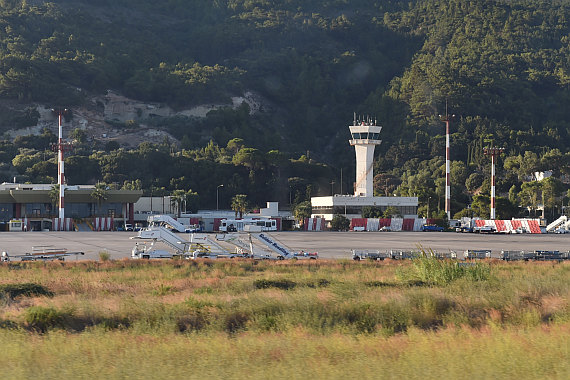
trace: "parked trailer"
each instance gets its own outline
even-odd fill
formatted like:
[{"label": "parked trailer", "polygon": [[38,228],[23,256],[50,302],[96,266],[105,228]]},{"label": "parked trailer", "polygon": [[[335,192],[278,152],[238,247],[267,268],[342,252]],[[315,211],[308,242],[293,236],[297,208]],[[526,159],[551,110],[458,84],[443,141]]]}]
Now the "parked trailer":
[{"label": "parked trailer", "polygon": [[380,252],[379,250],[353,250],[355,249],[351,250],[353,260],[358,261],[367,259],[372,260],[383,260],[387,258],[391,258],[391,257],[388,253],[384,252]]},{"label": "parked trailer", "polygon": [[415,251],[393,250],[390,250],[389,253],[391,259],[399,260],[406,259],[410,259],[419,258],[423,256],[422,252],[416,251]]},{"label": "parked trailer", "polygon": [[457,259],[457,253],[454,251],[445,252],[431,251],[433,252],[429,252],[429,256],[434,257],[440,259]]},{"label": "parked trailer", "polygon": [[522,260],[526,261],[533,260],[535,257],[535,252],[517,251],[502,250],[501,253],[500,257],[502,260],[509,261],[518,261]]},{"label": "parked trailer", "polygon": [[464,259],[486,259],[491,257],[491,250],[465,250],[464,253]]},{"label": "parked trailer", "polygon": [[557,261],[568,260],[569,258],[569,252],[550,251],[540,250],[536,250],[538,251],[534,251],[535,256],[534,259],[540,261],[552,261],[550,260]]}]

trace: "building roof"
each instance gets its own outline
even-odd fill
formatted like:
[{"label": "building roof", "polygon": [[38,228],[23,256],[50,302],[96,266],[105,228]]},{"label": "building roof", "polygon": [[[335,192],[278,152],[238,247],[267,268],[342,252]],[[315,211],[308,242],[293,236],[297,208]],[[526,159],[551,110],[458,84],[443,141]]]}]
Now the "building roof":
[{"label": "building roof", "polygon": [[[0,186],[0,203],[52,203],[49,194],[54,185],[52,184],[29,184],[7,183],[2,183]],[[96,201],[91,195],[95,185],[74,185],[65,187],[65,201],[69,203],[92,203]],[[106,190],[107,198],[104,203],[135,203],[143,194],[142,190]]]}]

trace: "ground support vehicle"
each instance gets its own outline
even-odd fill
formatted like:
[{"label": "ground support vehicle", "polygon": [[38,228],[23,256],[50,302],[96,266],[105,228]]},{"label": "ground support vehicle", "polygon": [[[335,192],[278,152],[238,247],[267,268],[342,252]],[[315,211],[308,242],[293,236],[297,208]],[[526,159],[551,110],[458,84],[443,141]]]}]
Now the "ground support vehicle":
[{"label": "ground support vehicle", "polygon": [[491,250],[468,250],[464,251],[464,259],[470,260],[473,259],[486,259],[491,257]]},{"label": "ground support vehicle", "polygon": [[[192,234],[189,242],[185,241],[166,227],[154,225],[140,231],[137,236],[131,237],[133,239],[150,241],[150,245],[145,242],[136,243],[132,251],[131,257],[134,259],[151,259],[174,258],[179,257],[188,259],[203,258],[223,258],[244,257],[244,255],[231,253],[214,241],[209,239],[207,235],[197,234]],[[173,251],[169,251],[155,248],[155,243],[161,243],[171,248]]]},{"label": "ground support vehicle", "polygon": [[509,261],[513,261],[522,260],[526,261],[533,260],[535,256],[535,252],[518,251],[514,251],[504,250],[501,253],[500,257],[502,260]]},{"label": "ground support vehicle", "polygon": [[421,252],[417,251],[392,250],[391,250],[388,253],[391,259],[399,260],[406,259],[412,259],[422,257],[423,255]]},{"label": "ground support vehicle", "polygon": [[381,252],[378,250],[353,250],[355,249],[351,250],[353,260],[358,261],[367,259],[372,260],[383,260],[387,258],[391,258],[389,254],[386,252]]},{"label": "ground support vehicle", "polygon": [[31,252],[27,252],[22,255],[11,255],[6,252],[2,252],[0,259],[0,261],[5,262],[9,262],[13,259],[17,258],[21,261],[53,261],[55,260],[64,261],[66,257],[71,256],[75,256],[84,255],[84,252],[70,252],[65,248],[53,248],[50,246],[37,246],[33,247]]},{"label": "ground support vehicle", "polygon": [[428,256],[434,257],[440,259],[457,259],[457,254],[455,251],[443,252],[433,251],[428,253]]},{"label": "ground support vehicle", "polygon": [[549,251],[540,250],[536,250],[535,252],[534,250],[534,260],[543,261],[557,261],[568,260],[569,258],[569,252]]},{"label": "ground support vehicle", "polygon": [[486,226],[476,227],[472,230],[477,233],[495,233],[497,232],[495,227],[493,226],[488,225]]}]

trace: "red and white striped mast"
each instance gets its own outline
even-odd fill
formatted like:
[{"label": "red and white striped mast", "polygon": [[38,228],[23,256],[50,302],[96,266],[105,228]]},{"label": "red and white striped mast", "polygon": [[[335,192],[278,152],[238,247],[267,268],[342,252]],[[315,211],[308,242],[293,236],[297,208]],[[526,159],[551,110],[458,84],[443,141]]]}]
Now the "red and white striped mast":
[{"label": "red and white striped mast", "polygon": [[59,219],[65,219],[64,202],[65,181],[64,170],[64,152],[71,150],[71,144],[63,141],[63,117],[68,110],[66,109],[52,109],[52,111],[58,115],[58,143],[53,145],[52,149],[57,150],[58,156],[58,174],[59,196]]},{"label": "red and white striped mast", "polygon": [[496,196],[495,185],[495,157],[501,154],[504,150],[504,148],[491,147],[489,148],[484,148],[484,155],[491,155],[491,202],[490,219],[493,220],[496,218],[496,204],[495,200]]},{"label": "red and white striped mast", "polygon": [[456,115],[448,115],[447,108],[447,101],[446,104],[446,115],[439,115],[441,120],[446,123],[446,169],[445,202],[445,211],[447,215],[448,220],[452,219],[451,218],[451,210],[450,187],[450,140],[449,125],[450,121],[454,119]]}]

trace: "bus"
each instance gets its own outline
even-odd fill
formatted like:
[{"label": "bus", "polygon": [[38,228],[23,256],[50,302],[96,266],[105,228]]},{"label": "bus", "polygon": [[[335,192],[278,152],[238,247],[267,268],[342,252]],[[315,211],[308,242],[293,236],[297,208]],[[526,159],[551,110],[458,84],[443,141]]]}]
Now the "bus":
[{"label": "bus", "polygon": [[261,227],[261,231],[277,231],[277,219],[223,219],[220,221],[219,232],[233,232],[244,231],[244,227],[247,225],[252,226],[256,226]]}]

